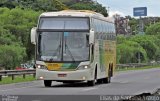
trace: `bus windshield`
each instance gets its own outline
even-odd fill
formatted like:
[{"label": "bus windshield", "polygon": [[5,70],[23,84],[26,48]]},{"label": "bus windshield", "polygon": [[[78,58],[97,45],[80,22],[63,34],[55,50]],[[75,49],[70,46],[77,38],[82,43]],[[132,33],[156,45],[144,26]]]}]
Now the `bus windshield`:
[{"label": "bus windshield", "polygon": [[57,61],[61,62],[65,61],[68,62],[85,61],[89,60],[89,40],[87,32],[41,32],[40,35],[39,40],[40,38],[39,45],[40,60],[47,61]]},{"label": "bus windshield", "polygon": [[54,29],[59,30],[57,29],[62,30],[72,30],[70,29],[77,30],[89,30],[89,22],[88,18],[63,18],[59,17],[61,18],[47,17],[42,17],[41,19],[40,17],[39,29],[47,29],[56,30]]}]

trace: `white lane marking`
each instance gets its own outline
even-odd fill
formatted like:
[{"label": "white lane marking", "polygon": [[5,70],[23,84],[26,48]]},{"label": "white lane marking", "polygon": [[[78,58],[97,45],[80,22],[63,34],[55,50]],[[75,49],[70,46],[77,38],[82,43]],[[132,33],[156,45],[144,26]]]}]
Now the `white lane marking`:
[{"label": "white lane marking", "polygon": [[17,88],[10,89],[0,90],[0,92],[3,91],[7,91],[19,89],[27,88],[39,86],[40,85],[35,85],[37,86],[29,86]]},{"label": "white lane marking", "polygon": [[97,89],[99,88],[86,88],[88,89],[83,89],[83,91],[88,91]]}]

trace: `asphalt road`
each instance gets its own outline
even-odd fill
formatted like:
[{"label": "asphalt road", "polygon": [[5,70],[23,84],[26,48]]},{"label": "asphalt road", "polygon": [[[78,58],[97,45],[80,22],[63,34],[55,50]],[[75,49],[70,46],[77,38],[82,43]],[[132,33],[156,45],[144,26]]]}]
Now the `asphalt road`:
[{"label": "asphalt road", "polygon": [[139,94],[145,92],[152,92],[156,90],[158,88],[160,88],[160,69],[156,68],[158,69],[151,69],[135,71],[131,71],[117,72],[113,78],[110,84],[97,84],[93,87],[88,87],[86,83],[67,84],[63,84],[58,82],[54,82],[52,83],[52,87],[44,87],[43,82],[44,81],[35,81],[22,83],[10,84],[4,85],[0,85],[0,95],[134,95]]}]

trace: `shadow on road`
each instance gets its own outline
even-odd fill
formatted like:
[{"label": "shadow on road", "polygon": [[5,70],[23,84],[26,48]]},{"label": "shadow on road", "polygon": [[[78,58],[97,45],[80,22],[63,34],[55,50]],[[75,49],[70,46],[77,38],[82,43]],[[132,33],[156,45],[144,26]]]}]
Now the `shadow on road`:
[{"label": "shadow on road", "polygon": [[[75,88],[80,87],[80,88],[85,87],[90,87],[92,86],[88,86],[86,82],[80,82],[76,83],[66,83],[55,85],[53,85],[49,88],[57,88],[62,87],[66,88],[71,87],[77,87]],[[96,82],[95,86],[101,85],[97,83]]]}]

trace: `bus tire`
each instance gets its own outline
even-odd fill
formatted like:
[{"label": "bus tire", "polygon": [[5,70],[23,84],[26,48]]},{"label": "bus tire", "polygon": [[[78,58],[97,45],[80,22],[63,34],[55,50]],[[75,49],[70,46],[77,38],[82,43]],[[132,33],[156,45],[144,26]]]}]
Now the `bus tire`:
[{"label": "bus tire", "polygon": [[50,80],[44,80],[44,86],[47,87],[51,87],[51,85],[52,81]]},{"label": "bus tire", "polygon": [[107,78],[103,78],[103,83],[107,83],[105,84],[110,83],[110,77],[105,77]]},{"label": "bus tire", "polygon": [[108,83],[112,82],[111,81],[111,71],[112,73],[111,69],[110,67],[109,72],[107,79]]},{"label": "bus tire", "polygon": [[111,83],[111,77],[106,78],[108,79],[108,83]]},{"label": "bus tire", "polygon": [[94,80],[89,81],[87,82],[88,86],[94,86],[96,82],[97,76],[97,68],[95,69]]},{"label": "bus tire", "polygon": [[103,79],[98,79],[97,82],[99,84],[103,83]]},{"label": "bus tire", "polygon": [[113,63],[112,63],[110,71],[111,71],[110,74],[112,78],[113,76]]},{"label": "bus tire", "polygon": [[110,83],[111,81],[111,71],[112,73],[110,66],[108,72],[108,77],[104,78],[103,79],[103,83]]},{"label": "bus tire", "polygon": [[92,80],[87,82],[88,86],[94,86],[95,84],[95,80]]}]

